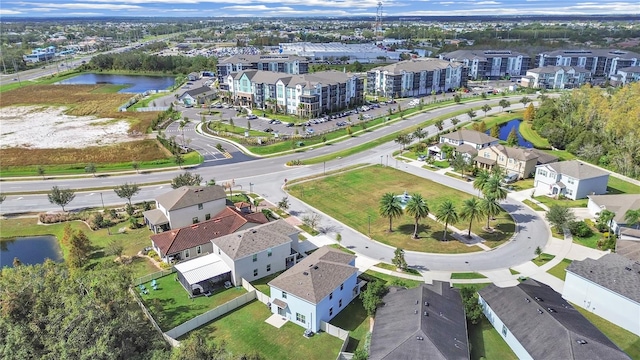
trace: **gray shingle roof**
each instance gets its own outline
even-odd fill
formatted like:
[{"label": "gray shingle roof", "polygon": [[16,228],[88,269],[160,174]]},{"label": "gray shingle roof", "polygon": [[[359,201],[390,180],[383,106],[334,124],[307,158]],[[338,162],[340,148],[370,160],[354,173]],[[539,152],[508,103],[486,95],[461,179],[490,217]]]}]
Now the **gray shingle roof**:
[{"label": "gray shingle roof", "polygon": [[[556,292],[547,285],[528,279],[514,287],[500,288],[493,284],[479,290],[479,294],[491,308],[496,316],[501,319],[507,329],[534,359],[593,360],[608,359],[630,359],[619,348]],[[587,344],[580,344],[577,340],[585,340]],[[497,329],[500,333],[503,329]]]},{"label": "gray shingle roof", "polygon": [[372,334],[369,360],[387,360],[448,359],[469,359],[468,339],[464,309],[459,291],[450,287],[448,283],[434,281],[433,285],[424,284],[419,287],[412,289],[391,288],[389,293],[383,299],[384,305],[377,310]]},{"label": "gray shingle roof", "polygon": [[617,254],[612,253],[604,256],[597,260],[588,258],[584,260],[572,262],[567,269],[567,271],[586,279],[636,302],[640,304],[640,264]]},{"label": "gray shingle roof", "polygon": [[291,236],[296,234],[300,231],[281,219],[276,221],[257,226],[246,230],[212,239],[211,241],[223,251],[228,256],[234,260],[246,257],[292,241]]},{"label": "gray shingle roof", "polygon": [[469,50],[458,50],[451,52],[442,54],[443,58],[460,60],[465,59],[472,59],[487,60],[487,58],[504,57],[513,57],[522,56],[529,57],[526,54],[514,51],[506,50],[492,50],[473,49]]},{"label": "gray shingle roof", "polygon": [[469,142],[477,144],[486,144],[500,140],[484,133],[472,130],[464,129],[459,130],[448,134],[441,135],[441,137],[465,142]]},{"label": "gray shingle roof", "polygon": [[214,185],[205,187],[197,186],[184,186],[166,193],[159,195],[156,199],[156,201],[169,211],[183,208],[199,204],[226,198],[226,194],[224,190],[221,186]]},{"label": "gray shingle roof", "polygon": [[417,59],[402,61],[392,64],[372,69],[370,72],[375,71],[386,71],[392,74],[401,74],[403,71],[408,72],[413,72],[430,71],[442,69],[449,67],[456,68],[464,65],[460,63],[454,63],[444,60],[429,58]]},{"label": "gray shingle roof", "polygon": [[611,211],[615,213],[614,219],[618,225],[626,225],[625,214],[628,210],[640,209],[640,194],[611,194],[607,195],[589,195],[588,198],[592,200],[597,205],[604,209]]},{"label": "gray shingle roof", "polygon": [[189,90],[184,92],[180,97],[181,98],[188,94],[192,97],[197,97],[198,95],[210,93],[214,93],[215,91],[209,87],[207,86],[203,86],[198,88]]},{"label": "gray shingle roof", "polygon": [[610,49],[599,49],[577,50],[557,50],[545,52],[540,53],[550,57],[560,56],[567,57],[596,57],[617,58],[628,59],[639,58],[640,55],[636,53],[624,50]]},{"label": "gray shingle roof", "polygon": [[626,67],[618,69],[618,71],[623,71],[629,73],[639,73],[640,71],[640,66],[632,66],[630,67]]},{"label": "gray shingle roof", "polygon": [[537,153],[532,152],[531,149],[510,147],[505,146],[500,144],[491,145],[490,149],[495,150],[498,154],[502,154],[508,158],[510,158],[525,161],[532,159],[534,159],[538,157]]},{"label": "gray shingle roof", "polygon": [[306,300],[313,304],[317,304],[357,272],[357,268],[348,264],[355,259],[355,256],[342,252],[342,251],[326,246],[317,250],[270,282],[269,285],[279,289],[299,298]]},{"label": "gray shingle roof", "polygon": [[311,88],[318,84],[328,85],[329,84],[335,85],[336,84],[345,83],[354,76],[353,74],[336,71],[321,71],[316,73],[295,75],[270,71],[250,70],[245,70],[235,74],[234,79],[239,80],[244,73],[252,82],[260,84],[274,84],[280,80],[287,86],[291,87],[300,84],[307,88]]},{"label": "gray shingle roof", "polygon": [[555,173],[561,174],[577,179],[588,179],[608,175],[608,172],[599,169],[595,167],[581,162],[576,160],[566,161],[552,163],[544,165],[551,168],[557,172]]}]

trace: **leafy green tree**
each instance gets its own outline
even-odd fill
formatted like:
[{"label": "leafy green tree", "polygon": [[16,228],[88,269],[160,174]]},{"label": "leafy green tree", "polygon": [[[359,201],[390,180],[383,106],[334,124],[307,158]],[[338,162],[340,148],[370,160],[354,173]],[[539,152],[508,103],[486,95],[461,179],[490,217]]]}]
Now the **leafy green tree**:
[{"label": "leafy green tree", "polygon": [[124,249],[123,245],[119,242],[115,240],[111,240],[107,245],[105,249],[105,254],[112,256],[115,256],[116,258],[120,257],[123,253]]},{"label": "leafy green tree", "polygon": [[481,191],[483,190],[485,185],[488,181],[490,177],[490,175],[489,171],[485,169],[481,169],[476,175],[476,176],[473,182],[473,188],[478,190]]},{"label": "leafy green tree", "polygon": [[502,109],[503,112],[506,108],[510,107],[511,103],[507,100],[506,99],[502,99],[499,101],[499,105]]},{"label": "leafy green tree", "polygon": [[454,102],[457,104],[459,104],[461,101],[461,96],[459,94],[455,94],[453,97]]},{"label": "leafy green tree", "polygon": [[542,248],[541,250],[540,246],[537,246],[534,252],[537,258],[539,258],[542,253]]},{"label": "leafy green tree", "polygon": [[405,150],[406,146],[407,145],[411,143],[412,137],[410,134],[406,134],[402,133],[398,135],[394,141],[399,144],[402,145],[401,152]]},{"label": "leafy green tree", "polygon": [[624,218],[627,226],[632,227],[636,227],[637,229],[640,225],[640,209],[630,209],[625,212],[625,216]]},{"label": "leafy green tree", "polygon": [[453,203],[449,200],[445,200],[444,202],[439,205],[435,215],[438,220],[445,223],[445,227],[443,237],[443,241],[446,241],[447,231],[449,223],[458,223],[458,214]]},{"label": "leafy green tree", "polygon": [[454,127],[461,122],[460,121],[457,117],[456,117],[451,118],[451,122]]},{"label": "leafy green tree", "polygon": [[227,359],[226,353],[222,347],[218,347],[215,343],[208,341],[202,333],[194,332],[185,340],[181,341],[180,346],[172,355],[171,360],[190,360],[194,359],[219,360]]},{"label": "leafy green tree", "polygon": [[97,170],[95,164],[91,163],[90,163],[86,165],[85,170],[86,173],[90,173],[95,177],[96,172]]},{"label": "leafy green tree", "polygon": [[530,102],[529,106],[527,106],[523,114],[523,119],[528,122],[532,122],[535,117],[535,109],[532,102],[531,104]]},{"label": "leafy green tree", "polygon": [[575,215],[571,209],[569,208],[558,205],[550,205],[549,209],[545,215],[546,220],[553,226],[560,230],[561,230],[571,222],[575,220]]},{"label": "leafy green tree", "polygon": [[529,102],[530,104],[531,100],[531,99],[525,96],[526,97],[524,97],[520,99],[520,103],[524,104],[523,105],[523,107],[526,107]]},{"label": "leafy green tree", "polygon": [[465,310],[465,314],[468,320],[473,324],[477,324],[481,320],[483,312],[482,313],[482,308],[478,302],[478,295],[475,287],[471,286],[463,286],[460,290],[460,292]]},{"label": "leafy green tree", "polygon": [[202,177],[198,174],[194,174],[187,172],[179,175],[172,179],[171,186],[174,190],[183,186],[198,186],[203,182]]},{"label": "leafy green tree", "polygon": [[394,218],[398,218],[402,215],[403,211],[400,201],[395,195],[394,193],[389,192],[384,194],[380,201],[379,208],[379,213],[384,217],[389,217],[389,232],[393,232],[392,222]]},{"label": "leafy green tree", "polygon": [[396,248],[394,252],[394,257],[392,260],[392,264],[396,266],[396,268],[400,269],[403,271],[407,269],[407,264],[404,255],[404,250],[400,248]]},{"label": "leafy green tree", "polygon": [[252,200],[252,204],[255,208],[256,212],[261,202],[262,204],[263,199],[257,197]]},{"label": "leafy green tree", "polygon": [[376,280],[368,283],[364,291],[360,292],[360,298],[362,302],[363,306],[365,310],[369,316],[374,316],[376,311],[377,307],[383,303],[382,298],[388,290],[387,286],[381,281]]},{"label": "leafy green tree", "polygon": [[486,118],[488,112],[489,111],[493,108],[490,105],[486,104],[484,104],[481,109],[484,113],[484,114]]},{"label": "leafy green tree", "polygon": [[434,124],[439,131],[442,131],[444,127],[444,121],[440,119],[439,119],[435,121]]},{"label": "leafy green tree", "polygon": [[428,136],[428,131],[427,131],[421,127],[417,127],[414,131],[413,130],[412,137],[418,139],[418,141],[423,141],[421,140]]},{"label": "leafy green tree", "polygon": [[182,169],[182,165],[183,165],[185,161],[183,156],[179,153],[176,153],[173,158],[174,163],[179,166],[180,169]]},{"label": "leafy green tree", "polygon": [[37,174],[42,177],[43,180],[45,180],[45,171],[44,167],[40,166],[38,166],[37,169]]},{"label": "leafy green tree", "polygon": [[368,355],[367,350],[363,348],[359,348],[354,351],[352,360],[368,360]]},{"label": "leafy green tree", "polygon": [[118,197],[125,199],[129,200],[128,201],[129,206],[132,206],[131,202],[131,198],[136,195],[140,191],[140,187],[135,183],[130,184],[126,182],[124,184],[115,188],[114,191]]},{"label": "leafy green tree", "polygon": [[464,156],[460,153],[456,153],[451,160],[450,166],[451,165],[455,171],[460,173],[463,178],[465,173],[471,166],[471,165]]},{"label": "leafy green tree", "polygon": [[277,207],[282,210],[285,211],[286,211],[289,209],[289,205],[290,206],[288,197],[285,196],[278,202]]},{"label": "leafy green tree", "polygon": [[482,190],[485,197],[490,196],[498,201],[506,199],[507,195],[507,191],[501,186],[501,182],[502,176],[499,174],[492,174],[483,186]]},{"label": "leafy green tree", "polygon": [[[608,230],[608,238],[611,238],[612,228],[613,219],[614,219],[616,215],[614,212],[605,209],[600,212],[597,221],[600,224],[605,226]],[[625,217],[626,219],[626,215],[625,213]]]},{"label": "leafy green tree", "polygon": [[518,138],[517,134],[516,129],[517,128],[513,127],[510,132],[508,136],[506,141],[508,146],[514,146],[518,145]]},{"label": "leafy green tree", "polygon": [[428,217],[429,212],[429,208],[427,203],[420,193],[414,193],[408,201],[405,210],[407,214],[414,218],[415,222],[414,225],[414,229],[413,238],[418,240],[419,221],[424,218]]},{"label": "leafy green tree", "polygon": [[471,228],[474,220],[480,221],[484,215],[481,203],[475,196],[464,201],[460,213],[460,218],[463,220],[469,220],[468,237],[471,238]]},{"label": "leafy green tree", "polygon": [[62,211],[65,212],[65,206],[69,204],[75,197],[74,191],[70,189],[61,189],[57,186],[53,186],[52,191],[48,194],[48,198],[50,203],[58,205],[62,207]]},{"label": "leafy green tree", "polygon": [[466,113],[470,120],[472,120],[476,117],[476,113],[472,110],[471,109],[466,112],[468,113]]},{"label": "leafy green tree", "polygon": [[484,197],[481,201],[481,207],[483,212],[487,217],[487,221],[486,228],[487,230],[491,229],[490,224],[491,219],[499,214],[501,210],[501,208],[497,200],[490,195]]},{"label": "leafy green tree", "polygon": [[136,170],[136,174],[137,172],[139,175],[140,166],[139,162],[135,161],[132,161],[131,165],[134,170]]}]

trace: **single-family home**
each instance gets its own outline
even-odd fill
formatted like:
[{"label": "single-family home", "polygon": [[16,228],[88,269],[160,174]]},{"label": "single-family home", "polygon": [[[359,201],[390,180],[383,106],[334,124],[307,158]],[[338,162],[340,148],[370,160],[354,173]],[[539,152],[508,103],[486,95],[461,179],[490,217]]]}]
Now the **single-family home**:
[{"label": "single-family home", "polygon": [[496,144],[482,149],[474,159],[474,165],[479,168],[491,170],[493,167],[497,166],[504,170],[506,175],[516,174],[519,179],[527,178],[533,174],[536,165],[557,161],[557,157],[545,153],[537,149],[529,148],[508,147],[500,144]]},{"label": "single-family home", "polygon": [[479,150],[499,143],[499,139],[493,137],[481,132],[465,129],[461,129],[450,133],[440,135],[440,140],[438,144],[429,147],[429,155],[433,156],[439,160],[446,160],[446,154],[442,150],[445,145],[453,147],[455,152],[463,154],[469,161],[477,156]]},{"label": "single-family home", "polygon": [[355,265],[355,256],[330,247],[326,246],[318,249],[297,264],[269,282],[270,290],[270,306],[272,311],[313,332],[318,332],[321,322],[328,322],[349,304],[359,293],[359,286],[357,280],[358,271]]},{"label": "single-family home", "polygon": [[178,100],[182,102],[185,105],[194,105],[203,104],[209,100],[215,99],[216,95],[216,91],[208,86],[204,86],[194,89],[188,90],[179,95]]},{"label": "single-family home", "polygon": [[600,194],[606,193],[609,173],[605,171],[577,160],[556,162],[536,166],[536,171],[534,180],[535,194],[542,195],[563,196],[573,200],[585,198],[589,195]]},{"label": "single-family home", "polygon": [[636,225],[634,224],[626,224],[625,215],[628,210],[633,210],[640,209],[640,194],[611,194],[607,195],[589,195],[588,205],[587,206],[592,216],[597,217],[602,210],[608,210],[614,213],[615,215],[610,225],[611,228],[616,234],[624,236],[632,237],[634,238],[629,240],[640,240],[640,231],[633,231],[638,229],[628,225]]},{"label": "single-family home", "polygon": [[190,81],[195,81],[199,79],[200,79],[200,73],[196,72],[192,72],[187,75],[187,79]]},{"label": "single-family home", "polygon": [[640,336],[640,264],[615,253],[610,253],[596,260],[588,258],[581,261],[574,261],[567,267],[565,283],[562,296],[567,300],[635,334]]},{"label": "single-family home", "polygon": [[436,359],[449,360],[470,358],[465,312],[459,291],[446,283],[435,280],[432,285],[424,284],[416,288],[410,289],[391,287],[388,293],[382,298],[383,304],[377,309],[371,339],[369,354],[369,360],[422,359]]},{"label": "single-family home", "polygon": [[212,239],[230,234],[269,222],[263,213],[243,214],[231,207],[226,207],[220,212],[214,215],[211,219],[204,222],[170,230],[150,236],[152,247],[163,261],[167,262],[184,260],[213,252]]},{"label": "single-family home", "polygon": [[631,359],[560,295],[550,287],[528,278],[517,286],[502,288],[492,284],[478,291],[480,304],[486,317],[519,359],[561,359],[566,360]]},{"label": "single-family home", "polygon": [[155,233],[182,227],[200,222],[209,220],[214,216],[226,208],[226,194],[223,187],[214,185],[205,187],[199,186],[184,186],[160,195],[155,200],[156,208],[143,213],[145,224]]}]

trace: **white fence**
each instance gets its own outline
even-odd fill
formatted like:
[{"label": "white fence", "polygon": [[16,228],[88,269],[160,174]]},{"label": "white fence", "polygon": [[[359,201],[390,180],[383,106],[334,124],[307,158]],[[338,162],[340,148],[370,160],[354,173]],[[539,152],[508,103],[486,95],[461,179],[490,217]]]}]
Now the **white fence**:
[{"label": "white fence", "polygon": [[263,293],[259,291],[243,278],[242,279],[242,286],[249,292],[250,292],[254,291],[256,294],[256,298],[261,302],[267,305],[270,301],[270,297]]},{"label": "white fence", "polygon": [[320,329],[330,335],[338,338],[344,341],[338,355],[337,359],[344,359],[343,354],[348,345],[349,341],[349,331],[343,329],[325,322],[321,320],[320,325]]},{"label": "white fence", "polygon": [[134,287],[144,283],[149,282],[155,279],[174,273],[176,270],[172,267],[171,269],[165,270],[161,270],[161,271],[146,275],[142,277],[135,279],[133,283]]},{"label": "white fence", "polygon": [[177,347],[181,343],[170,336],[165,333],[163,333],[161,329],[153,317],[144,305],[141,300],[136,293],[132,288],[128,288],[131,294],[141,308],[146,317],[150,320],[152,325],[163,337],[172,347]]},{"label": "white fence", "polygon": [[183,323],[168,331],[164,334],[172,338],[177,338],[203,325],[204,325],[218,317],[223,315],[243,305],[256,298],[255,291],[253,292],[249,292],[240,296],[209,311]]}]

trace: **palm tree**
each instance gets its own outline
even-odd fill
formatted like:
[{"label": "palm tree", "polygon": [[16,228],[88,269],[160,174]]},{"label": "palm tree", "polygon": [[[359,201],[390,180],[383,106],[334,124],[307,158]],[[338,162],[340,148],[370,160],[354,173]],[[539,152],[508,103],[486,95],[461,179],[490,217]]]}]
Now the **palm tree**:
[{"label": "palm tree", "polygon": [[380,206],[379,211],[382,216],[389,218],[389,232],[393,232],[392,225],[392,219],[402,216],[403,210],[400,201],[395,195],[394,193],[385,193],[380,201]]},{"label": "palm tree", "polygon": [[406,212],[415,219],[415,224],[413,238],[416,239],[418,238],[418,232],[419,220],[427,217],[429,213],[428,205],[421,194],[416,193],[411,195],[411,197],[406,205]]},{"label": "palm tree", "polygon": [[464,201],[460,214],[460,217],[464,220],[469,220],[468,238],[471,238],[471,229],[473,221],[476,220],[480,221],[484,215],[481,202],[475,196]]},{"label": "palm tree", "polygon": [[635,226],[637,229],[640,225],[640,208],[635,210],[630,209],[626,211],[625,216],[625,221],[627,225],[631,227]]},{"label": "palm tree", "polygon": [[252,202],[255,207],[256,211],[258,210],[258,207],[261,203],[263,199],[259,198],[254,198]]},{"label": "palm tree", "polygon": [[484,104],[481,109],[484,113],[484,114],[486,118],[488,112],[489,111],[493,108],[490,105],[486,104]]},{"label": "palm tree", "polygon": [[481,207],[484,214],[487,215],[487,222],[486,229],[489,230],[490,228],[490,222],[491,218],[499,214],[501,210],[501,208],[497,200],[490,196],[485,196],[481,201]]},{"label": "palm tree", "polygon": [[442,131],[444,127],[444,121],[440,119],[439,119],[435,121],[434,124],[439,131]]},{"label": "palm tree", "polygon": [[483,169],[478,172],[472,186],[480,192],[482,191],[490,176],[489,170]]},{"label": "palm tree", "polygon": [[482,190],[485,197],[492,197],[498,201],[506,199],[507,195],[507,191],[500,185],[501,178],[492,174],[483,187]]},{"label": "palm tree", "polygon": [[397,143],[402,145],[401,154],[405,149],[406,145],[410,144],[412,139],[412,136],[409,134],[399,134],[394,141]]},{"label": "palm tree", "polygon": [[437,210],[436,215],[437,220],[445,223],[444,235],[443,236],[443,241],[446,241],[447,230],[450,223],[454,223],[458,222],[458,215],[455,208],[453,204],[450,200],[446,200],[442,203],[441,203]]},{"label": "palm tree", "polygon": [[419,142],[428,135],[428,131],[426,131],[421,127],[417,127],[412,134],[413,137],[417,139],[418,139]]}]

